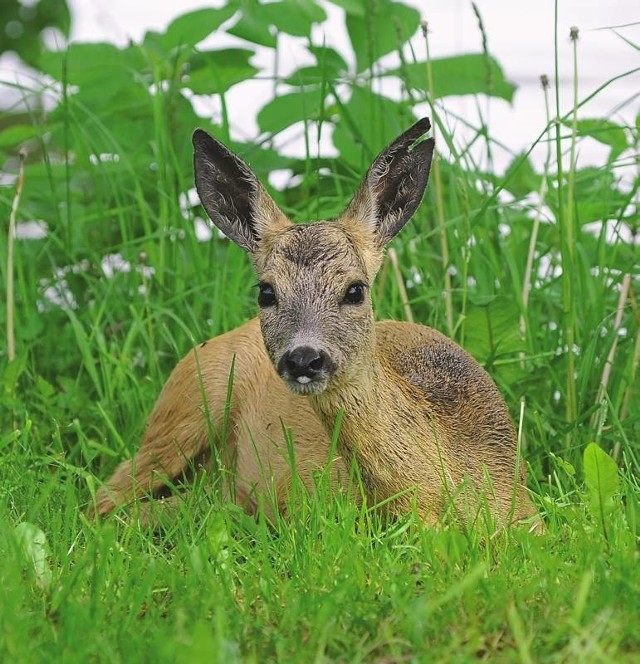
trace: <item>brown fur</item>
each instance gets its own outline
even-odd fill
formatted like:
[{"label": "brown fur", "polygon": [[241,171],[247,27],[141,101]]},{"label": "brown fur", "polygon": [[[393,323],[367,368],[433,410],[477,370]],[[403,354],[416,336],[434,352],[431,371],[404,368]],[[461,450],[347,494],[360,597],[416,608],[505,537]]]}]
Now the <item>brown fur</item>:
[{"label": "brown fur", "polygon": [[[384,246],[414,213],[426,185],[433,142],[414,143],[428,128],[428,121],[419,122],[379,155],[346,212],[337,221],[294,225],[286,219],[243,162],[203,132],[196,133],[196,180],[201,199],[213,221],[249,252],[259,278],[277,293],[277,304],[262,307],[260,317],[194,348],[176,367],[165,386],[150,417],[139,452],[133,460],[123,462],[97,495],[97,510],[100,515],[144,495],[154,495],[197,460],[206,461],[214,443],[224,467],[233,470],[236,500],[250,511],[266,497],[266,509],[282,509],[291,484],[291,470],[283,426],[292,429],[296,470],[303,483],[312,490],[314,473],[331,463],[331,478],[336,490],[347,487],[348,468],[355,457],[367,499],[382,502],[391,514],[406,512],[414,501],[425,522],[435,523],[450,504],[471,524],[486,505],[495,521],[504,524],[535,514],[524,487],[524,464],[517,458],[515,433],[506,405],[490,377],[464,350],[435,330],[420,325],[392,322],[374,323],[369,290],[381,263]],[[291,378],[281,366],[287,353],[298,347],[311,347],[329,358],[318,375],[306,385]],[[232,363],[233,386],[226,440],[220,440]],[[344,412],[335,459],[329,459],[331,437],[339,410]],[[364,286],[364,302],[345,304],[345,293],[354,282]]]}]

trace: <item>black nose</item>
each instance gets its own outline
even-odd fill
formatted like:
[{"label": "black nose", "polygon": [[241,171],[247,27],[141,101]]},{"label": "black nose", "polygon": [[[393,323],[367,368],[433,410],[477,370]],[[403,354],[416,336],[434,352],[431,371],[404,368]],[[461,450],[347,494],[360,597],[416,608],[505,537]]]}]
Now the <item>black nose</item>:
[{"label": "black nose", "polygon": [[290,376],[297,379],[298,377],[305,376],[312,378],[322,371],[325,366],[327,357],[326,353],[307,346],[301,346],[285,353],[279,363],[278,369],[281,374],[285,369]]}]

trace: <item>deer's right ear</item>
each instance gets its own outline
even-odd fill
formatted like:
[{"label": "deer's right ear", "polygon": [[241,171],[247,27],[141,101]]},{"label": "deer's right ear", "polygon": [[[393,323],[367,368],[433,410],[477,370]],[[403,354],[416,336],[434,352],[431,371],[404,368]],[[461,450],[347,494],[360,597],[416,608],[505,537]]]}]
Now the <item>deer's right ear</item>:
[{"label": "deer's right ear", "polygon": [[291,224],[268,194],[247,164],[220,142],[201,129],[196,129],[193,135],[195,184],[202,204],[211,220],[224,234],[241,247],[253,253],[266,233]]},{"label": "deer's right ear", "polygon": [[434,148],[434,139],[420,140],[430,128],[429,118],[422,118],[385,148],[375,159],[364,180],[342,217],[345,223],[366,228],[376,239],[381,248],[396,235],[413,215],[421,201],[427,184]]}]

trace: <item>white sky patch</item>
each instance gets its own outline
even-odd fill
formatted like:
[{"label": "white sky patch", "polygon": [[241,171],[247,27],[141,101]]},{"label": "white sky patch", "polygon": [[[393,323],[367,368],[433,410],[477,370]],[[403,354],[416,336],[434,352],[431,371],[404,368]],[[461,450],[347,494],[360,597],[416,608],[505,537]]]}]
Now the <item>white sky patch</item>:
[{"label": "white sky patch", "polygon": [[[540,74],[554,76],[554,40],[540,37],[548,35],[554,24],[554,3],[538,3],[527,10],[526,29],[513,29],[523,21],[521,4],[510,0],[476,0],[488,35],[490,51],[503,68],[507,79],[519,86],[512,102],[480,96],[449,97],[442,102],[441,118],[454,132],[459,146],[474,136],[474,131],[456,118],[475,118],[479,102],[495,143],[493,147],[494,172],[501,172],[513,159],[542,135],[546,122],[543,96],[539,80]],[[572,96],[572,44],[569,38],[569,26],[579,25],[580,92],[582,99],[613,75],[628,70],[633,51],[624,38],[637,43],[637,4],[626,0],[564,0],[558,6],[558,57],[561,113],[568,111]],[[222,0],[155,0],[152,12],[149,3],[126,0],[69,0],[73,19],[71,41],[84,42],[106,41],[124,47],[132,41],[140,41],[147,30],[162,31],[179,15],[206,6],[221,7]],[[481,36],[470,3],[405,0],[428,21],[432,57],[439,58],[464,53],[478,53],[481,49]],[[60,96],[50,80],[21,63],[12,51],[0,56],[0,107],[19,105],[51,109]],[[255,79],[233,86],[226,94],[232,137],[247,141],[257,136],[256,112],[273,97],[273,81]],[[633,124],[636,108],[628,99],[638,90],[640,74],[636,73],[612,82],[581,109],[583,117],[607,117],[620,124]],[[322,1],[329,20],[312,26],[312,42],[337,49],[353,69],[354,59],[342,8]],[[286,76],[313,60],[306,48],[307,40],[280,33],[278,53],[279,75]],[[234,22],[235,16],[198,45],[202,49],[246,48],[248,43],[223,31]],[[610,148],[590,138],[581,142],[580,165],[601,164]],[[283,132],[276,140],[276,147],[286,154],[304,155],[305,147],[300,128],[293,128],[293,136]],[[195,100],[196,113],[220,122],[221,112],[218,96],[202,96]],[[274,50],[250,44],[255,53],[251,63],[269,73],[273,68]],[[408,62],[425,60],[426,47],[419,30],[403,55]],[[400,82],[386,77],[372,80],[375,88],[382,85],[391,98],[400,98]],[[542,166],[548,147],[543,137],[530,155],[533,164]],[[64,49],[66,41],[56,30],[47,36],[48,45]],[[392,68],[401,64],[396,51],[382,57],[383,67]],[[321,152],[329,155],[333,145],[323,129]],[[478,141],[478,149],[471,154],[484,166],[483,141]],[[625,25],[617,31],[601,29],[612,24],[612,15],[617,25]],[[438,148],[441,153],[449,153],[442,140]],[[286,146],[279,143],[295,136],[295,141]],[[43,101],[41,89],[49,89]],[[415,112],[425,111],[420,104]]]},{"label": "white sky patch", "polygon": [[293,173],[291,169],[275,169],[270,172],[268,176],[269,184],[277,190],[282,190],[286,187],[293,187],[299,185],[303,178],[302,175],[293,176]]},{"label": "white sky patch", "polygon": [[582,229],[597,238],[601,235],[604,226],[605,241],[609,244],[614,244],[620,242],[628,244],[632,243],[636,246],[640,246],[640,232],[634,235],[630,227],[624,223],[614,219],[603,221],[597,221],[588,223],[583,225]]}]

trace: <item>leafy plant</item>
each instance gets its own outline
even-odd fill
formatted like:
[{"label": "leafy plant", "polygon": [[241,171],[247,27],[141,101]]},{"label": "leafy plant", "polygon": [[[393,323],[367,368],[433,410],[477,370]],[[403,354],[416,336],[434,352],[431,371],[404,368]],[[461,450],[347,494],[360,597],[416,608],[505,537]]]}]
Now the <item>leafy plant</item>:
[{"label": "leafy plant", "polygon": [[605,536],[607,531],[607,523],[612,510],[616,507],[614,500],[620,490],[620,484],[617,465],[613,459],[595,443],[589,443],[584,450],[584,467],[585,483],[589,493],[591,511],[594,518],[599,524]]},{"label": "leafy plant", "polygon": [[[560,101],[532,148],[512,157],[504,175],[493,168],[495,144],[486,108],[510,102],[516,89],[484,43],[482,52],[437,59],[413,55],[429,40],[416,9],[391,0],[337,0],[351,44],[340,53],[318,37],[328,7],[309,0],[235,0],[188,13],[129,46],[72,43],[60,51],[44,48],[40,34],[46,24],[69,34],[66,3],[40,1],[35,29],[25,22],[20,55],[46,77],[18,91],[29,107],[5,109],[0,117],[0,216],[10,218],[19,149],[28,149],[22,196],[16,214],[13,315],[17,357],[10,363],[0,344],[0,566],[2,660],[175,661],[202,656],[242,661],[381,661],[491,659],[531,659],[633,661],[640,592],[637,581],[640,416],[638,394],[638,181],[635,172],[640,126],[620,119],[584,116],[579,94],[568,113]],[[199,125],[219,137],[251,164],[281,206],[296,220],[338,215],[376,152],[392,137],[424,113],[432,116],[440,155],[424,205],[395,243],[373,293],[379,318],[410,318],[449,332],[486,366],[511,404],[533,488],[548,528],[542,538],[515,530],[487,542],[451,526],[429,531],[412,515],[391,525],[326,488],[271,524],[198,489],[182,497],[176,521],[152,535],[134,522],[89,523],[83,512],[98,484],[121,459],[133,453],[154,400],[174,363],[197,342],[238,326],[256,312],[246,258],[210,227],[193,191],[190,134]],[[256,136],[237,124],[234,103],[259,79],[271,94],[258,113]],[[310,64],[281,72],[283,34],[301,40]],[[599,167],[580,165],[580,145],[592,139],[609,148]],[[469,95],[478,116],[455,117],[448,100],[452,96]],[[7,290],[7,228],[0,235],[0,288]],[[530,153],[538,143],[549,147],[542,168]],[[297,137],[305,149],[295,158],[282,146]],[[335,157],[319,152],[320,139],[331,138]],[[2,18],[24,6],[12,1],[0,8]],[[10,325],[7,308],[0,305],[0,329]],[[273,67],[259,65],[258,50],[273,60]],[[236,38],[234,46],[220,46],[222,33]],[[552,108],[546,83],[539,101]],[[594,522],[604,537],[593,538]],[[35,227],[37,239],[23,239]]]}]

